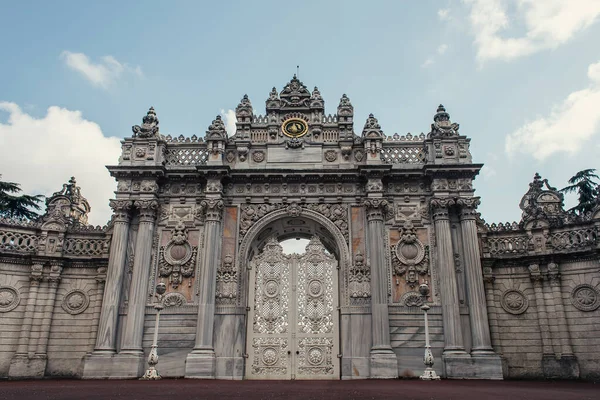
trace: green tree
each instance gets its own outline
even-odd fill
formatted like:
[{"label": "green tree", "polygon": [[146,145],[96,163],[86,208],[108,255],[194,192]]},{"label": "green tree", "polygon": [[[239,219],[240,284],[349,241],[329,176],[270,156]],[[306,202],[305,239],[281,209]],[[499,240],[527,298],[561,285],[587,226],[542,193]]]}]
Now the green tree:
[{"label": "green tree", "polygon": [[15,218],[36,219],[39,215],[36,211],[41,210],[41,203],[44,196],[40,195],[35,195],[19,194],[22,190],[19,184],[12,182],[5,182],[1,180],[1,174],[0,177],[0,216],[4,217]]},{"label": "green tree", "polygon": [[569,185],[559,191],[562,193],[571,193],[576,192],[578,195],[578,204],[568,211],[575,211],[580,215],[592,210],[595,204],[595,198],[599,195],[596,188],[598,184],[594,179],[600,179],[600,177],[594,173],[597,171],[594,169],[586,169],[576,173],[575,175],[568,180]]}]

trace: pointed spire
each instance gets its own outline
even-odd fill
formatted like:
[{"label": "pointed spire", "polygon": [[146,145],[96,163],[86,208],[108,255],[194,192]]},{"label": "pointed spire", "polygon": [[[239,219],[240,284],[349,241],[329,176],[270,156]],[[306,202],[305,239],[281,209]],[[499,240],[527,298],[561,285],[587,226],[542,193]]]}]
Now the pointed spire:
[{"label": "pointed spire", "polygon": [[383,138],[383,133],[380,126],[378,121],[373,114],[369,114],[369,115],[363,129],[362,136],[365,138]]},{"label": "pointed spire", "polygon": [[211,140],[226,139],[227,135],[226,128],[221,116],[217,115],[215,119],[208,128],[206,132],[206,139]]},{"label": "pointed spire", "polygon": [[349,98],[346,94],[343,94],[341,98],[338,106],[337,111],[338,116],[353,116],[353,112],[354,110]]},{"label": "pointed spire", "polygon": [[[246,122],[245,119],[253,116],[253,108],[251,103],[247,94],[245,94],[238,105],[235,110],[237,119],[240,122]],[[251,121],[246,121],[249,122]]]},{"label": "pointed spire", "polygon": [[141,126],[140,125],[136,125],[132,127],[133,135],[135,137],[144,138],[157,137],[159,130],[159,121],[156,115],[154,107],[150,107],[149,111],[147,113],[143,118],[143,122]]},{"label": "pointed spire", "polygon": [[310,98],[310,105],[311,109],[324,109],[324,102],[319,90],[316,86],[315,86]]}]

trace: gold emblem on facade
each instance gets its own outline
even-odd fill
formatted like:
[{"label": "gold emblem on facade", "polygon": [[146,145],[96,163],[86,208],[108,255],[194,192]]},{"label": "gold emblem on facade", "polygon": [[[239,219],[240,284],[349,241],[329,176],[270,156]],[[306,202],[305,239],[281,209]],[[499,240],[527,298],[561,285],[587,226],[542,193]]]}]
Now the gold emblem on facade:
[{"label": "gold emblem on facade", "polygon": [[300,137],[304,135],[308,132],[308,127],[307,123],[303,120],[298,118],[292,118],[287,120],[283,123],[282,130],[285,135],[289,137],[296,138]]}]

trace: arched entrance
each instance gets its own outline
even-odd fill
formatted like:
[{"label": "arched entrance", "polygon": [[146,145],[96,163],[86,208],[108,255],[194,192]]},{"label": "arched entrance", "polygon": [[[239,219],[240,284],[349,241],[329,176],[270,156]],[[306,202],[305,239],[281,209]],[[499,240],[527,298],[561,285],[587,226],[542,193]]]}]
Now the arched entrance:
[{"label": "arched entrance", "polygon": [[316,235],[311,238],[304,254],[285,255],[276,237],[272,236],[267,242],[261,252],[254,256],[251,263],[247,336],[247,355],[246,379],[339,379],[339,333],[337,260],[327,250]]}]

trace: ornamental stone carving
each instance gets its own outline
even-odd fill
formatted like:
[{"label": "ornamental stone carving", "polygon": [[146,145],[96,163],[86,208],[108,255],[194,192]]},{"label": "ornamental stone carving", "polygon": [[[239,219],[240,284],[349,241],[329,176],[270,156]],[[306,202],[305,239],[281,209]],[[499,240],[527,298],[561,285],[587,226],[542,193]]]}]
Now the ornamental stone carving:
[{"label": "ornamental stone carving", "polygon": [[365,262],[363,254],[359,252],[355,255],[353,264],[349,270],[349,278],[348,276],[349,286],[348,290],[351,300],[351,304],[358,305],[369,301],[371,294],[370,288],[371,274],[369,266]]},{"label": "ornamental stone carving", "polygon": [[265,154],[264,151],[254,151],[252,154],[252,158],[254,162],[259,163],[263,162],[265,158]]},{"label": "ornamental stone carving", "polygon": [[136,125],[132,127],[133,137],[144,138],[154,138],[158,137],[159,131],[159,121],[156,115],[156,113],[153,107],[150,107],[149,111],[148,111],[146,116],[143,117],[143,121],[142,125]]},{"label": "ornamental stone carving", "polygon": [[187,304],[187,300],[185,296],[183,294],[176,292],[172,292],[165,294],[162,300],[163,305],[166,307],[182,306],[186,304]]},{"label": "ornamental stone carving", "polygon": [[64,296],[62,304],[62,308],[68,313],[72,315],[82,314],[89,306],[89,298],[85,292],[79,289],[75,289],[70,291]]},{"label": "ornamental stone carving", "polygon": [[440,104],[434,117],[434,122],[431,126],[431,137],[445,137],[458,136],[459,124],[457,123],[452,123],[450,120],[450,115],[446,111],[443,105]]},{"label": "ornamental stone carving", "polygon": [[223,258],[223,262],[217,271],[216,282],[216,299],[217,303],[221,304],[236,305],[237,293],[238,275],[234,265],[234,258],[232,254],[228,254]]},{"label": "ornamental stone carving", "polygon": [[439,219],[449,219],[449,208],[457,203],[453,198],[448,197],[446,198],[435,197],[430,200],[431,214],[434,220]]},{"label": "ornamental stone carving", "polygon": [[587,312],[596,310],[600,305],[600,296],[597,289],[593,286],[588,284],[580,284],[573,289],[571,293],[571,300],[573,305],[579,310]]},{"label": "ornamental stone carving", "polygon": [[329,162],[333,162],[337,160],[338,155],[337,151],[333,150],[328,150],[326,151],[325,152],[325,159]]},{"label": "ornamental stone carving", "polygon": [[222,213],[224,208],[224,202],[219,199],[209,199],[203,200],[200,204],[200,211],[204,216],[206,221],[221,221],[222,217]]},{"label": "ornamental stone carving", "polygon": [[456,204],[460,207],[460,215],[461,219],[476,219],[477,215],[476,209],[480,204],[480,197],[473,197],[471,198],[460,198],[456,200]]},{"label": "ornamental stone carving", "polygon": [[169,278],[170,283],[173,288],[177,288],[182,282],[182,278],[188,278],[193,276],[196,257],[198,249],[196,246],[192,247],[188,240],[188,231],[182,221],[179,221],[175,227],[171,232],[171,239],[165,246],[161,246],[159,250],[159,276]]},{"label": "ornamental stone carving", "polygon": [[528,308],[529,304],[528,300],[524,293],[519,290],[515,289],[509,289],[503,293],[501,300],[501,305],[504,310],[509,313],[515,315],[523,314]]},{"label": "ornamental stone carving", "polygon": [[365,207],[368,221],[375,220],[383,220],[387,213],[389,208],[389,204],[387,200],[380,198],[368,198],[363,201],[363,206]]},{"label": "ornamental stone carving", "polygon": [[408,307],[419,307],[423,305],[423,299],[421,295],[417,292],[413,291],[412,291],[405,293],[400,299],[400,303],[403,304]]},{"label": "ornamental stone carving", "polygon": [[18,306],[20,302],[20,298],[18,290],[16,288],[9,286],[2,286],[0,289],[0,312],[8,312],[12,310]]},{"label": "ornamental stone carving", "polygon": [[156,216],[157,212],[159,208],[159,203],[155,200],[137,200],[133,203],[135,208],[139,209],[140,222],[153,222]]},{"label": "ornamental stone carving", "polygon": [[428,273],[429,263],[428,256],[429,250],[417,237],[413,225],[410,221],[405,221],[404,228],[401,232],[401,237],[397,244],[391,247],[392,259],[393,275],[401,276],[405,275],[405,279],[408,285],[413,288],[420,283],[417,275],[424,275]]}]

